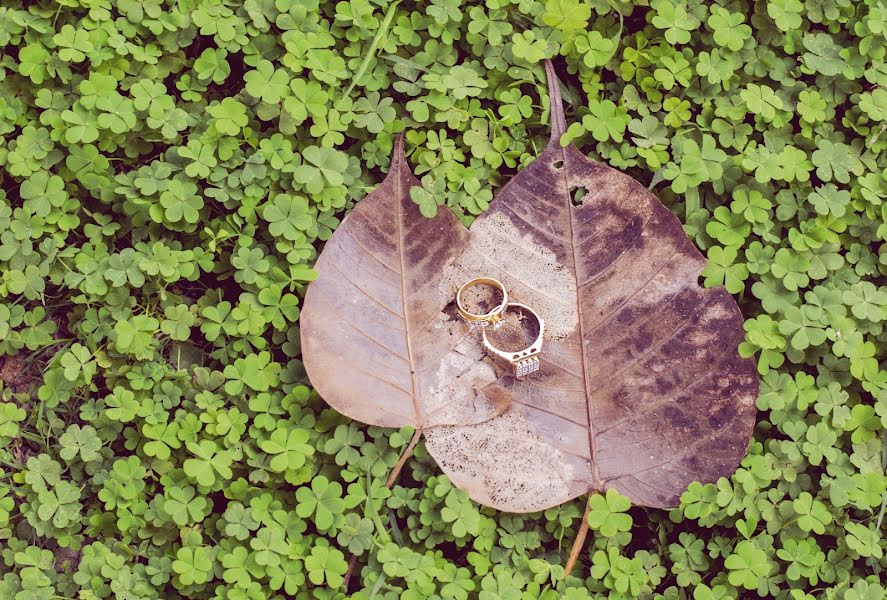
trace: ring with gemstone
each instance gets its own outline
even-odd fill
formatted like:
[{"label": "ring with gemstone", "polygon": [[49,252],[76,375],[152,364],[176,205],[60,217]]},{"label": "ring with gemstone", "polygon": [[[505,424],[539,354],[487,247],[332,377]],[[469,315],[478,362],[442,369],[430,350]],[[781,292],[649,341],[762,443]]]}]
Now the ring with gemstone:
[{"label": "ring with gemstone", "polygon": [[[470,323],[479,325],[483,327],[491,324],[495,324],[500,321],[508,303],[508,295],[505,286],[499,281],[492,278],[482,277],[473,279],[464,284],[458,291],[456,295],[457,308],[461,317]],[[480,285],[488,285],[497,289],[500,293],[502,297],[500,303],[486,313],[480,314],[470,312],[465,307],[462,300],[463,293],[470,288]]]},{"label": "ring with gemstone", "polygon": [[505,309],[517,308],[532,316],[538,323],[538,333],[532,343],[523,349],[515,351],[504,351],[492,345],[488,339],[486,330],[482,330],[483,343],[486,350],[490,353],[506,361],[512,365],[515,377],[521,379],[538,371],[540,367],[539,355],[541,354],[544,331],[544,322],[538,314],[527,306],[519,303],[509,303]]}]

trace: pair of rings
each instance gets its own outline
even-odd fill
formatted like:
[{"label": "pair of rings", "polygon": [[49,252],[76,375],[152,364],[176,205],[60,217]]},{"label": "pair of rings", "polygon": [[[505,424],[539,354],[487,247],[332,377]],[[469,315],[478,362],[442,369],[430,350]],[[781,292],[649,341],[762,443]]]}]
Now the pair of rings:
[{"label": "pair of rings", "polygon": [[[505,361],[511,365],[517,378],[522,378],[537,372],[540,366],[539,356],[541,352],[544,332],[544,322],[536,312],[524,304],[509,302],[508,293],[504,285],[499,281],[492,278],[482,277],[473,279],[463,285],[457,293],[456,298],[457,309],[461,317],[470,323],[481,327],[483,344],[487,352]],[[487,329],[490,325],[496,326],[500,324],[506,311],[513,308],[520,310],[530,315],[538,322],[538,333],[532,343],[524,348],[516,351],[508,351],[497,348],[488,340]],[[473,313],[466,309],[463,300],[463,294],[469,289],[481,285],[486,285],[496,288],[501,295],[501,301],[489,311],[483,314]]]}]

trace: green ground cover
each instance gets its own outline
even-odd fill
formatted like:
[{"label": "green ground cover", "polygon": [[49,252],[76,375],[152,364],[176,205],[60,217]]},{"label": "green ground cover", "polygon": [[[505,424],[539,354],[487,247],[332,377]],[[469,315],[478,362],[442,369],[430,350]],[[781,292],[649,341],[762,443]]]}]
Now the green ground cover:
[{"label": "green ground cover", "polygon": [[[0,0],[0,572],[0,600],[189,598],[424,599],[748,598],[879,600],[885,597],[885,479],[887,264],[887,175],[886,5],[880,0],[517,0],[402,2],[287,0],[44,0],[26,3]],[[395,133],[405,129],[410,163],[424,185],[414,196],[429,213],[442,201],[467,224],[485,209],[495,189],[536,156],[548,137],[543,58],[553,58],[565,85],[570,137],[583,151],[651,185],[710,259],[703,280],[733,292],[747,318],[744,354],[755,355],[762,380],[758,424],[747,456],[731,479],[690,487],[676,511],[644,510],[612,495],[595,498],[591,536],[577,570],[563,582],[563,565],[582,516],[584,498],[537,515],[511,515],[476,506],[441,474],[420,446],[393,490],[383,484],[411,433],[359,426],[329,409],[307,384],[299,359],[299,306],[319,248],[349,208],[382,179]],[[351,554],[360,558],[348,592],[342,582]]]}]

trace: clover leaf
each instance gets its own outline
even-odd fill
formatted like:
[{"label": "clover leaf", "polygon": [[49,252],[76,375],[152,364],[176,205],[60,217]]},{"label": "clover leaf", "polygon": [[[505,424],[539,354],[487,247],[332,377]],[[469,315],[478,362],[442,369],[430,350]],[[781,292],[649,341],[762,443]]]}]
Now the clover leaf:
[{"label": "clover leaf", "polygon": [[759,578],[767,575],[770,570],[770,563],[765,552],[755,546],[753,540],[741,540],[731,554],[725,558],[724,566],[729,570],[728,579],[731,585],[740,586],[746,589],[757,589]]},{"label": "clover leaf", "polygon": [[188,442],[186,446],[188,450],[194,457],[184,461],[183,466],[185,474],[193,481],[204,487],[211,487],[220,480],[226,480],[231,478],[232,472],[230,468],[233,458],[230,452],[226,450],[220,450],[216,443],[210,440],[203,440],[199,442]]},{"label": "clover leaf", "polygon": [[310,228],[314,222],[313,213],[310,208],[309,201],[300,195],[278,194],[271,203],[266,204],[262,212],[262,216],[269,224],[269,232],[276,237],[280,236],[292,241],[300,239],[302,233]]},{"label": "clover leaf", "polygon": [[302,152],[303,164],[295,169],[293,176],[296,181],[303,185],[306,192],[310,194],[320,193],[325,187],[341,185],[344,181],[343,174],[347,169],[348,165],[347,157],[338,151],[328,148],[322,148],[315,146],[309,146]]},{"label": "clover leaf", "polygon": [[275,69],[273,64],[267,60],[261,60],[254,70],[248,72],[244,75],[245,87],[247,93],[269,104],[276,104],[289,95],[290,90],[289,83],[289,78],[286,71],[282,69]]},{"label": "clover leaf", "polygon": [[67,481],[60,481],[50,488],[39,490],[37,494],[38,506],[37,515],[42,521],[51,522],[55,528],[64,528],[79,518],[81,510],[81,494],[78,487]]},{"label": "clover leaf", "polygon": [[798,526],[803,530],[807,532],[812,531],[816,533],[821,534],[825,532],[825,525],[827,525],[832,521],[832,517],[828,512],[826,507],[821,501],[814,499],[808,492],[802,492],[792,503],[792,507],[798,517]]},{"label": "clover leaf", "polygon": [[786,32],[798,29],[801,25],[802,21],[801,14],[804,7],[800,0],[770,0],[767,4],[767,13],[781,30]]},{"label": "clover leaf", "polygon": [[336,481],[331,482],[325,477],[321,475],[314,478],[309,486],[302,486],[296,492],[296,498],[297,502],[296,511],[299,516],[312,519],[319,530],[323,531],[330,530],[341,515],[344,508],[344,501],[342,497],[342,486]]},{"label": "clover leaf", "polygon": [[596,494],[590,498],[590,511],[588,515],[588,521],[591,528],[606,537],[614,537],[618,532],[631,530],[633,522],[632,517],[626,513],[631,506],[630,501],[615,490],[609,489],[604,495]]},{"label": "clover leaf", "polygon": [[734,52],[741,50],[746,40],[752,36],[752,29],[746,24],[744,15],[737,12],[731,12],[721,6],[713,6],[706,23],[713,32],[713,40],[720,46],[725,47]]},{"label": "clover leaf", "polygon": [[198,223],[200,216],[200,211],[204,205],[203,199],[197,192],[197,186],[192,182],[173,179],[169,184],[167,189],[160,194],[160,203],[163,208],[163,216],[168,222],[176,223],[182,221],[191,224]]},{"label": "clover leaf", "polygon": [[691,32],[701,25],[701,21],[693,14],[687,11],[686,6],[682,3],[677,3],[672,0],[652,0],[650,6],[656,12],[651,21],[654,26],[665,31],[666,40],[672,44],[685,44],[691,41]]},{"label": "clover leaf", "polygon": [[172,569],[176,574],[179,580],[185,585],[201,584],[209,581],[212,573],[213,565],[213,561],[209,553],[208,549],[202,546],[198,546],[193,548],[187,547],[183,547],[179,549],[176,555],[176,559],[172,562]]},{"label": "clover leaf", "polygon": [[749,276],[748,269],[744,263],[734,264],[738,255],[736,247],[730,246],[724,247],[714,246],[708,250],[708,264],[701,274],[705,277],[705,285],[709,287],[723,284],[730,293],[738,293],[744,289],[744,282]]},{"label": "clover leaf", "polygon": [[160,323],[160,330],[174,340],[183,341],[189,340],[191,329],[196,320],[194,315],[188,307],[183,305],[178,305],[174,306],[168,306],[164,311],[164,318]]},{"label": "clover leaf", "polygon": [[536,63],[545,58],[547,49],[547,43],[542,39],[536,39],[533,31],[525,31],[521,33],[515,33],[512,37],[513,46],[512,50],[515,56],[529,63]]},{"label": "clover leaf", "polygon": [[162,509],[178,526],[183,527],[191,523],[198,523],[203,520],[210,505],[206,498],[197,496],[197,490],[191,486],[171,487],[166,489],[162,504]]},{"label": "clover leaf", "polygon": [[582,126],[588,132],[597,140],[603,142],[611,139],[620,143],[630,120],[624,107],[619,107],[609,100],[591,102],[589,106],[591,114],[583,117]]},{"label": "clover leaf", "polygon": [[165,418],[155,418],[151,422],[147,422],[143,425],[141,433],[149,441],[144,444],[144,451],[146,455],[156,457],[161,460],[165,460],[169,458],[172,450],[180,448],[182,444],[179,436],[181,428],[179,424],[175,422],[167,422]]},{"label": "clover leaf", "polygon": [[62,447],[59,453],[60,457],[69,462],[79,455],[81,461],[88,462],[100,459],[99,451],[102,446],[102,442],[98,437],[96,431],[93,427],[87,425],[82,428],[76,424],[71,424],[64,433],[60,436],[59,441]]},{"label": "clover leaf", "polygon": [[844,67],[844,60],[841,56],[841,49],[829,34],[824,32],[804,34],[803,44],[807,51],[802,56],[804,65],[813,71],[829,76],[834,76],[841,72]]},{"label": "clover leaf", "polygon": [[87,55],[93,52],[95,47],[92,42],[88,31],[81,29],[76,29],[70,24],[64,24],[56,35],[52,36],[52,40],[58,48],[58,57],[63,61],[68,62],[79,63],[85,60]]},{"label": "clover leaf", "polygon": [[314,448],[308,443],[309,437],[307,430],[296,428],[288,430],[284,428],[278,428],[271,435],[269,439],[261,442],[260,448],[273,456],[268,466],[273,470],[279,472],[300,469],[306,462],[307,458],[314,454]]},{"label": "clover leaf", "polygon": [[213,117],[213,125],[220,134],[234,136],[240,133],[241,129],[247,125],[248,119],[246,112],[246,108],[242,103],[231,97],[227,97],[217,104],[207,107],[207,113]]},{"label": "clover leaf", "polygon": [[121,352],[138,358],[149,359],[153,354],[154,336],[160,325],[159,321],[153,317],[146,315],[138,315],[130,319],[118,321],[113,328],[116,335],[115,347]]},{"label": "clover leaf", "polygon": [[272,361],[269,353],[264,351],[257,354],[253,353],[249,354],[244,358],[239,358],[232,364],[225,367],[224,374],[229,380],[225,385],[226,392],[230,394],[237,394],[246,386],[258,392],[266,391],[273,385],[277,384],[280,365]]},{"label": "clover leaf", "polygon": [[310,555],[305,558],[305,565],[310,581],[316,585],[328,584],[333,589],[340,587],[344,581],[343,576],[347,570],[347,563],[342,552],[334,548],[319,545],[312,548]]},{"label": "clover leaf", "polygon": [[584,30],[591,15],[591,7],[577,0],[548,0],[545,5],[545,10],[542,16],[542,20],[545,24],[565,32],[580,30]]},{"label": "clover leaf", "polygon": [[695,187],[706,181],[713,181],[719,179],[723,174],[723,164],[727,158],[726,153],[717,147],[714,139],[710,136],[704,134],[701,147],[694,139],[685,139],[682,146],[679,163],[669,162],[662,174],[672,182],[671,188],[677,193],[685,193],[688,188]]},{"label": "clover leaf", "polygon": [[783,109],[784,106],[780,98],[773,89],[766,85],[748,84],[745,89],[740,92],[740,96],[745,103],[749,111],[762,117],[768,120],[773,120],[776,116],[776,112]]}]

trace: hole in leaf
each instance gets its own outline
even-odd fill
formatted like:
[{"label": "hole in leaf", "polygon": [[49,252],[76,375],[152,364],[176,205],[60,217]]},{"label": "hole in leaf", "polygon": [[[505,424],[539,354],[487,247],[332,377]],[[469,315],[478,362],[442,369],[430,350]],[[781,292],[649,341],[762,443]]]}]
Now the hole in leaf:
[{"label": "hole in leaf", "polygon": [[556,169],[560,169],[563,165],[564,164],[563,160],[558,160],[553,163],[553,165]]},{"label": "hole in leaf", "polygon": [[572,203],[574,206],[578,206],[582,205],[584,197],[588,194],[588,189],[583,186],[572,186],[569,190],[572,199]]}]

